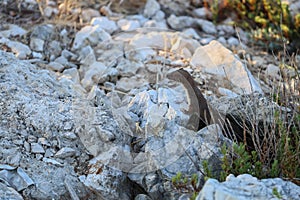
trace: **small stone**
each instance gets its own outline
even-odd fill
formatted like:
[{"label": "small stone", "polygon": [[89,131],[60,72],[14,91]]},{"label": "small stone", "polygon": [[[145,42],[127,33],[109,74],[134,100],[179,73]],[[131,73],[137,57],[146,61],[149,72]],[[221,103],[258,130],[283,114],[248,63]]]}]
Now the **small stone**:
[{"label": "small stone", "polygon": [[202,45],[206,45],[210,43],[210,42],[214,40],[214,37],[210,37],[206,38],[202,38],[200,41],[200,42]]},{"label": "small stone", "polygon": [[31,143],[31,152],[34,153],[38,154],[39,153],[43,153],[41,154],[45,153],[45,151],[41,145],[37,143]]},{"label": "small stone", "polygon": [[132,20],[122,19],[117,22],[117,23],[121,30],[124,31],[131,31],[141,27],[140,23],[138,23],[140,22],[136,20]]},{"label": "small stone", "polygon": [[11,37],[11,36],[15,37],[16,36],[22,36],[26,34],[27,32],[26,30],[22,28],[17,25],[11,24],[3,24],[1,28],[5,30],[0,31],[0,36],[7,38]]},{"label": "small stone", "polygon": [[59,56],[60,55],[62,51],[61,44],[59,41],[55,40],[52,41],[48,44],[47,49],[51,56],[51,57],[55,58]]},{"label": "small stone", "polygon": [[199,35],[195,30],[196,29],[190,28],[188,28],[184,30],[183,33],[189,37],[194,38],[192,39],[197,39],[197,40],[201,39]]},{"label": "small stone", "polygon": [[94,9],[89,8],[87,9],[83,9],[81,14],[82,18],[83,21],[85,22],[89,22],[92,18],[96,17],[100,17],[100,15],[99,11],[98,11]]},{"label": "small stone", "polygon": [[67,131],[72,129],[73,125],[73,123],[69,121],[70,122],[65,122],[64,125],[64,130]]},{"label": "small stone", "polygon": [[158,22],[164,20],[165,20],[165,13],[163,11],[159,10],[158,10],[155,15],[155,16],[152,17],[152,19]]},{"label": "small stone", "polygon": [[27,141],[30,143],[35,143],[37,141],[37,137],[33,136],[34,135],[29,135]]},{"label": "small stone", "polygon": [[193,10],[193,14],[197,17],[203,19],[210,19],[212,18],[212,14],[209,9],[208,9],[205,7],[200,7],[202,8],[198,8]]},{"label": "small stone", "polygon": [[53,150],[51,149],[46,149],[44,156],[45,157],[51,157],[55,154],[53,154]]},{"label": "small stone", "polygon": [[65,57],[61,56],[55,59],[55,61],[56,63],[60,63],[62,65],[66,65],[64,66],[68,65],[68,61]]},{"label": "small stone", "polygon": [[42,59],[43,58],[43,54],[41,53],[36,52],[32,52],[32,57],[35,58]]},{"label": "small stone", "polygon": [[29,143],[25,141],[24,144],[25,151],[30,152],[30,144]]},{"label": "small stone", "polygon": [[199,19],[198,18],[197,23],[205,33],[212,34],[216,34],[217,32],[216,26],[211,22],[207,20],[201,19]]},{"label": "small stone", "polygon": [[63,71],[63,75],[70,79],[71,80],[76,84],[80,84],[80,79],[78,71],[76,68],[69,68],[71,69],[66,69]]},{"label": "small stone", "polygon": [[50,146],[50,144],[47,140],[46,138],[39,138],[38,141],[38,143],[46,146]]},{"label": "small stone", "polygon": [[230,37],[227,41],[229,45],[234,46],[238,46],[240,43],[238,39],[234,37]]},{"label": "small stone", "polygon": [[76,152],[73,148],[68,147],[64,147],[58,151],[55,155],[55,157],[61,158],[65,158],[73,156],[77,153]]},{"label": "small stone", "polygon": [[36,154],[35,156],[37,160],[41,160],[43,157],[44,156],[40,154]]},{"label": "small stone", "polygon": [[219,42],[224,45],[228,44],[227,43],[226,39],[222,36],[218,38],[218,42]]},{"label": "small stone", "polygon": [[77,139],[77,137],[75,133],[71,132],[64,132],[62,136],[67,139],[69,139],[73,140]]},{"label": "small stone", "polygon": [[111,34],[117,30],[118,28],[117,23],[111,20],[110,20],[106,17],[96,17],[91,20],[91,25],[96,26],[94,25],[98,25],[99,27],[103,29],[107,32]]},{"label": "small stone", "polygon": [[268,64],[265,72],[267,76],[268,75],[272,77],[274,77],[274,78],[279,76],[280,71],[279,67],[274,65],[275,64],[269,64],[269,66]]},{"label": "small stone", "polygon": [[146,3],[143,15],[148,18],[150,18],[156,14],[160,9],[160,4],[155,0],[147,0],[147,3]]},{"label": "small stone", "polygon": [[61,167],[64,167],[62,166],[64,165],[59,162],[53,159],[45,158],[43,158],[43,161],[47,163]]},{"label": "small stone", "polygon": [[63,71],[64,67],[65,68],[61,63],[55,62],[51,62],[47,65],[47,69],[54,71],[60,72]]}]

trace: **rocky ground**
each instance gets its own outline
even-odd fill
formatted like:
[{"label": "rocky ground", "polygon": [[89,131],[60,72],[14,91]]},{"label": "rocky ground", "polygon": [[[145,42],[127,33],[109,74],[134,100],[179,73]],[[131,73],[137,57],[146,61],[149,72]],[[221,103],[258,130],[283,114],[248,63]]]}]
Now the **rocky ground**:
[{"label": "rocky ground", "polygon": [[[247,32],[229,25],[230,18],[217,25],[212,23],[210,11],[203,7],[202,1],[172,1],[166,0],[130,1],[37,1],[33,0],[15,1],[5,0],[0,3],[0,120],[0,199],[161,199],[189,199],[193,188],[175,188],[171,180],[178,172],[189,175],[197,174],[199,178],[196,187],[200,192],[197,199],[275,199],[274,187],[284,199],[300,199],[300,187],[291,182],[278,178],[260,180],[247,174],[235,177],[231,174],[223,184],[211,178],[205,184],[202,163],[207,160],[215,173],[220,172],[221,145],[230,145],[237,135],[220,130],[225,127],[228,114],[236,116],[244,114],[250,119],[255,118],[259,123],[272,121],[274,109],[289,110],[271,101],[268,95],[274,93],[274,88],[286,86],[291,92],[293,100],[299,98],[300,55],[287,56],[270,54],[252,44]],[[195,121],[194,112],[199,113],[202,107],[196,95],[198,90],[177,71],[183,68],[198,85],[206,99],[212,117],[207,126],[199,130],[199,119]],[[295,63],[296,69],[292,67],[283,69],[279,67],[283,59]],[[290,103],[293,108],[299,109],[299,99]],[[291,78],[287,81],[283,81],[286,76]]]}]

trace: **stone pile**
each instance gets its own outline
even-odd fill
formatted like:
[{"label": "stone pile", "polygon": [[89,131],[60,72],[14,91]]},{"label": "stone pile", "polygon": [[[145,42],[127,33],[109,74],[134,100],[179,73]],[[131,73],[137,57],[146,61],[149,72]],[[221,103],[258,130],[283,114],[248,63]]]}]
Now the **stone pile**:
[{"label": "stone pile", "polygon": [[[183,15],[184,9],[191,5],[201,5],[200,1],[190,1],[148,0],[135,4],[129,0],[123,2],[125,12],[119,14],[115,0],[110,6],[97,3],[92,8],[80,9],[71,7],[69,11],[80,18],[84,24],[78,31],[53,24],[40,24],[28,29],[9,23],[0,25],[0,49],[13,53],[0,52],[0,192],[0,199],[186,199],[190,196],[173,188],[171,179],[178,171],[190,175],[195,173],[199,176],[198,188],[205,187],[197,199],[203,199],[210,195],[212,199],[222,199],[223,192],[235,190],[231,187],[236,181],[231,175],[224,184],[210,179],[204,186],[203,160],[208,160],[214,172],[220,172],[221,145],[225,144],[230,145],[231,141],[223,135],[221,129],[227,114],[240,115],[239,111],[247,112],[257,106],[256,102],[244,107],[244,96],[256,94],[264,101],[263,92],[266,86],[252,74],[246,61],[227,48],[240,49],[247,49],[247,33],[228,25],[229,19],[220,25],[214,25],[211,21],[211,13],[203,7],[192,10],[193,15]],[[221,123],[215,122],[198,131],[189,129],[189,108],[192,102],[188,92],[191,88],[179,81],[168,79],[168,75],[181,68],[191,74],[200,87],[207,100],[213,114],[217,114]],[[279,193],[288,198],[297,198],[298,192],[289,194],[288,190],[296,190],[298,186],[284,182],[280,179],[269,179],[272,185],[263,180],[250,180],[249,175],[242,175],[239,181],[247,185],[249,181],[259,188],[263,183],[264,188],[280,186]],[[50,19],[59,14],[64,4],[57,5],[56,1],[23,1],[20,7],[28,9],[39,9],[45,19]],[[253,66],[264,68],[265,74],[280,80],[278,64],[259,57],[253,57]],[[255,188],[246,192],[253,192],[263,197],[273,198],[272,194]],[[233,198],[246,198],[248,194],[234,193]],[[271,104],[266,112],[272,112],[276,105]],[[133,6],[139,13],[130,9],[125,5]],[[216,190],[221,191],[220,196],[214,196]],[[240,41],[235,33],[239,33]],[[182,4],[179,8],[176,2]]]}]

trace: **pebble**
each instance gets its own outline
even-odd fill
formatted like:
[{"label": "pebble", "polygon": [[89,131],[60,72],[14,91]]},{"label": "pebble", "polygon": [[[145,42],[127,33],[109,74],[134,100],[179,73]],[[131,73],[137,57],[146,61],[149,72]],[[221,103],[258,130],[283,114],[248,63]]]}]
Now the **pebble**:
[{"label": "pebble", "polygon": [[55,165],[61,167],[63,167],[63,164],[53,159],[47,158],[43,158],[43,161],[47,163]]},{"label": "pebble", "polygon": [[230,37],[227,41],[230,46],[238,46],[240,43],[238,39],[234,37]]},{"label": "pebble", "polygon": [[63,136],[64,138],[73,140],[77,139],[77,137],[75,133],[71,132],[65,132],[62,134],[62,138]]},{"label": "pebble", "polygon": [[274,78],[278,78],[280,71],[279,67],[274,65],[275,64],[268,64],[265,72],[266,74],[267,75],[268,75]]},{"label": "pebble", "polygon": [[140,22],[136,20],[132,20],[122,19],[117,22],[117,23],[121,30],[124,31],[131,31],[141,27],[140,23],[138,23]]},{"label": "pebble", "polygon": [[65,158],[73,156],[77,153],[76,152],[73,148],[68,147],[64,147],[58,151],[55,155],[55,157],[60,158]]},{"label": "pebble", "polygon": [[216,34],[217,32],[216,26],[210,21],[202,19],[198,19],[197,22],[197,23],[205,33],[212,34]]},{"label": "pebble", "polygon": [[147,0],[143,14],[146,18],[150,18],[154,16],[160,9],[160,4],[155,0]]},{"label": "pebble", "polygon": [[96,17],[100,17],[100,15],[99,11],[95,10],[96,9],[86,8],[88,9],[83,9],[81,15],[83,21],[86,22],[90,22],[92,18]]},{"label": "pebble", "polygon": [[115,21],[111,20],[110,20],[106,17],[96,17],[91,20],[91,25],[96,26],[94,25],[98,25],[101,28],[105,30],[107,32],[111,34],[119,29],[118,28],[118,27]]},{"label": "pebble", "polygon": [[59,72],[63,71],[64,67],[61,63],[55,62],[51,62],[47,65],[47,69],[54,71]]},{"label": "pebble", "polygon": [[45,153],[45,151],[41,145],[37,143],[31,143],[31,152],[33,153],[37,153],[35,154],[43,153],[41,154]]},{"label": "pebble", "polygon": [[1,29],[5,29],[1,31],[0,30],[0,35],[1,37],[10,38],[8,37],[22,36],[26,34],[27,32],[26,30],[17,25],[11,24],[3,24],[1,28]]},{"label": "pebble", "polygon": [[205,7],[200,7],[202,8],[198,8],[193,10],[193,14],[197,17],[203,19],[210,19],[212,18],[212,14],[209,9],[208,9]]}]

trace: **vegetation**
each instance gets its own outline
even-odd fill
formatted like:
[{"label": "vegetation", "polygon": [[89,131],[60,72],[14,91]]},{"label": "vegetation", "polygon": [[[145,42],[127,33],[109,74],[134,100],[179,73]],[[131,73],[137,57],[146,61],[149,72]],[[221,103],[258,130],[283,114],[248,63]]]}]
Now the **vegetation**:
[{"label": "vegetation", "polygon": [[233,19],[234,23],[233,25],[239,26],[244,29],[252,32],[252,37],[256,43],[266,47],[271,50],[280,49],[285,44],[293,43],[293,46],[300,45],[299,41],[300,35],[300,14],[292,16],[290,12],[288,2],[279,0],[225,0],[221,1],[217,0],[205,1],[205,5],[211,10],[214,22],[216,23],[229,17]]}]

